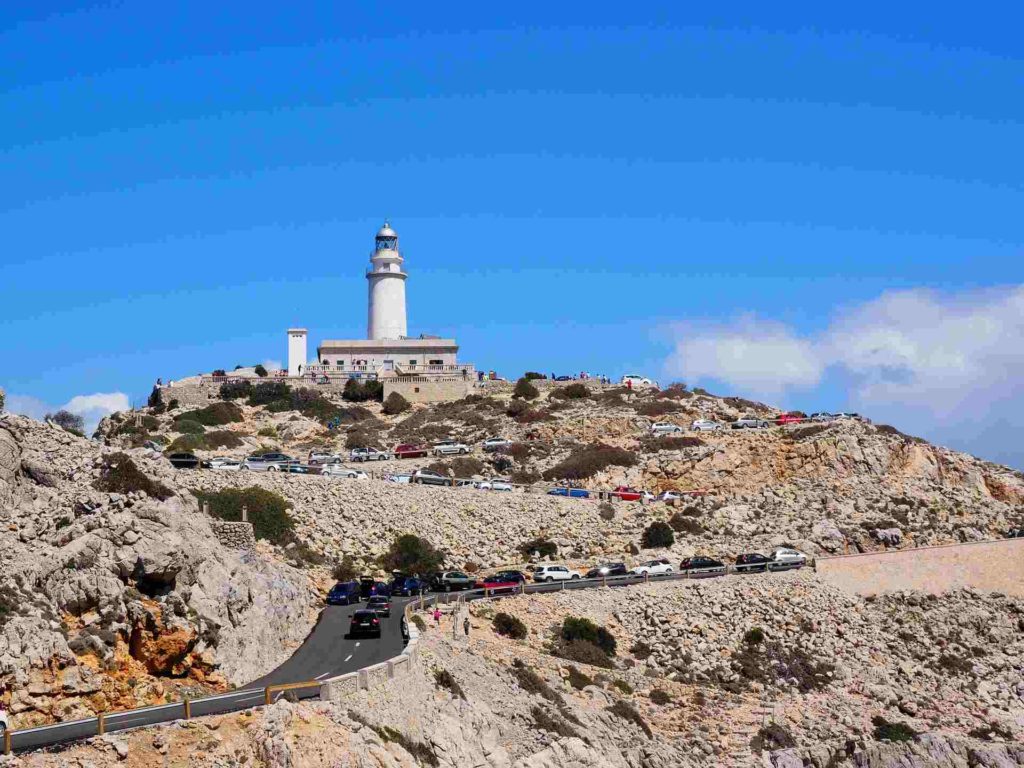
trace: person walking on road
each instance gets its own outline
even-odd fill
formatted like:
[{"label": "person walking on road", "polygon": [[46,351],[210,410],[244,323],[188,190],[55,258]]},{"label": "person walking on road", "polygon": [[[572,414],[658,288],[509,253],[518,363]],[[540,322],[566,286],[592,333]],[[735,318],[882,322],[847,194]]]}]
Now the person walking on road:
[{"label": "person walking on road", "polygon": [[433,613],[433,617],[435,622],[435,626],[439,627],[440,625],[441,612],[439,607],[435,607]]}]

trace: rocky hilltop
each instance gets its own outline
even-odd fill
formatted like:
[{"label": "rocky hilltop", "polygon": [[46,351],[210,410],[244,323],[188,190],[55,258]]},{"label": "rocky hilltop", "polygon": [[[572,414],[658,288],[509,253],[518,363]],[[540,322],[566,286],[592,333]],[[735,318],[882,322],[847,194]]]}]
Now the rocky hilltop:
[{"label": "rocky hilltop", "polygon": [[[306,574],[277,561],[264,546],[240,550],[221,544],[208,518],[200,514],[195,498],[176,484],[164,461],[139,450],[114,451],[50,425],[9,414],[0,414],[0,628],[0,688],[8,693],[16,727],[83,716],[93,712],[147,704],[249,681],[279,664],[306,635],[315,617],[315,594]],[[106,491],[119,483],[134,490]]]}]

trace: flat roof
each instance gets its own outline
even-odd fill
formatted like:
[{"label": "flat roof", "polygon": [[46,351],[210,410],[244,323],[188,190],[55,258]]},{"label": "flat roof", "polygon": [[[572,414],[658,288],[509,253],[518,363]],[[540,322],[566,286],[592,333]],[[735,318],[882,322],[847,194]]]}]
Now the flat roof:
[{"label": "flat roof", "polygon": [[365,339],[351,340],[323,340],[317,347],[321,349],[329,347],[340,347],[356,349],[403,349],[458,348],[456,339],[432,339],[406,338],[404,339],[391,339],[369,340]]}]

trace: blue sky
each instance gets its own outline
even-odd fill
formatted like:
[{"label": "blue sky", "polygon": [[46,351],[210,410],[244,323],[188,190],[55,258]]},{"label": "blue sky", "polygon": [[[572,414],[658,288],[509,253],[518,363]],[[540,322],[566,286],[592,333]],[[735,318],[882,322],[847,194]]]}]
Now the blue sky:
[{"label": "blue sky", "polygon": [[526,370],[619,374],[636,371],[807,410],[857,409],[914,433],[1024,468],[1017,428],[1024,428],[1024,261],[1022,257],[1024,69],[1018,4],[919,9],[865,3],[844,11],[815,4],[694,9],[679,3],[593,4],[366,3],[250,4],[244,13],[189,1],[158,9],[147,3],[12,3],[0,6],[0,339],[0,382],[18,409],[36,413],[86,395],[91,409],[143,398],[155,379],[285,357],[285,328],[304,324],[314,340],[365,335],[367,259],[376,227],[387,217],[399,232],[407,261],[410,331],[455,335],[467,359],[510,376]]}]

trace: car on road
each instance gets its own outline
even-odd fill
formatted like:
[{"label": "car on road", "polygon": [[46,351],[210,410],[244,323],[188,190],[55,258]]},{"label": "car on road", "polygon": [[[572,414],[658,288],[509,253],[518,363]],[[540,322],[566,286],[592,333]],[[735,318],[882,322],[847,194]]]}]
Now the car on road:
[{"label": "car on road", "polygon": [[217,457],[206,462],[206,466],[210,469],[220,471],[239,471],[242,466],[242,462],[237,459],[222,457]]},{"label": "car on road", "polygon": [[310,450],[307,457],[307,463],[313,465],[334,463],[341,460],[341,457],[336,454],[329,452],[314,450]]},{"label": "car on road", "polygon": [[810,419],[815,422],[821,422],[825,423],[833,421],[835,418],[833,414],[826,412],[816,412],[811,414]]},{"label": "car on road", "polygon": [[172,453],[167,457],[171,464],[177,469],[194,469],[198,467],[200,463],[199,459],[194,454],[188,453]]},{"label": "car on road", "polygon": [[432,452],[434,456],[461,455],[469,454],[471,450],[469,446],[463,443],[453,440],[447,440],[438,442],[433,445]]},{"label": "car on road", "polygon": [[775,571],[801,568],[805,565],[807,560],[806,555],[793,548],[785,547],[775,548],[769,557],[768,569]]},{"label": "car on road", "polygon": [[617,563],[609,563],[601,564],[591,569],[586,573],[585,578],[591,579],[598,578],[605,578],[620,577],[629,575],[628,570],[623,562]]},{"label": "car on road", "polygon": [[858,421],[864,423],[870,423],[870,420],[857,413],[851,412],[840,412],[832,414],[834,420],[849,420]]},{"label": "car on road", "polygon": [[487,490],[511,492],[514,489],[512,483],[508,480],[500,478],[492,478],[484,480],[472,482],[474,487],[481,490]]},{"label": "car on road", "polygon": [[412,596],[421,595],[427,592],[429,586],[426,581],[413,576],[404,576],[395,578],[391,585],[391,596]]},{"label": "car on road", "polygon": [[745,553],[737,556],[734,565],[734,570],[738,573],[763,572],[767,570],[768,565],[770,561],[768,557],[760,553]]},{"label": "car on road", "polygon": [[534,582],[547,582],[580,579],[580,574],[571,570],[564,565],[537,565],[532,570],[530,575]]},{"label": "car on road", "polygon": [[567,375],[554,376],[553,381],[560,382],[572,381],[574,377]]},{"label": "car on road", "polygon": [[431,588],[436,591],[445,592],[450,592],[454,590],[462,590],[469,589],[473,584],[475,580],[465,573],[457,571],[447,571],[433,574],[430,579]]},{"label": "car on road", "polygon": [[452,485],[452,478],[433,470],[425,469],[417,469],[411,475],[410,482],[417,484],[437,485],[439,486]]},{"label": "car on road", "polygon": [[322,467],[320,474],[327,476],[347,478],[348,479],[366,480],[370,478],[364,471],[344,466],[340,464],[328,464]]},{"label": "car on road", "polygon": [[521,582],[505,572],[479,577],[474,584],[473,589],[480,590],[484,590],[488,593],[503,592],[501,593],[517,591],[520,587]]},{"label": "car on road", "polygon": [[630,572],[637,575],[657,575],[670,574],[674,572],[674,568],[668,559],[662,558],[647,561],[632,568]]},{"label": "car on road", "polygon": [[639,501],[643,500],[649,502],[654,500],[655,496],[647,491],[636,489],[629,486],[619,485],[607,495],[616,497],[624,501]]},{"label": "car on road", "polygon": [[525,584],[527,580],[526,575],[517,570],[502,570],[493,575],[495,579],[513,582],[520,584]]},{"label": "car on road", "polygon": [[738,419],[730,424],[730,429],[754,429],[767,428],[772,426],[772,422],[758,417],[754,415],[747,414]]},{"label": "car on road", "polygon": [[349,634],[353,637],[366,635],[380,637],[381,633],[381,629],[380,618],[375,610],[365,609],[360,609],[355,611],[352,615]]},{"label": "car on road", "polygon": [[403,473],[389,473],[384,476],[384,481],[401,484],[408,484],[412,482],[412,475]]},{"label": "car on road", "polygon": [[326,601],[328,605],[347,605],[360,602],[361,598],[361,590],[359,582],[353,580],[345,582],[339,582],[334,585],[328,593]]},{"label": "car on road", "polygon": [[259,454],[246,457],[242,463],[242,469],[250,471],[278,471],[283,463],[296,461],[292,457],[282,453],[272,452],[271,453]]},{"label": "car on road", "polygon": [[560,487],[550,489],[545,493],[548,495],[587,499],[590,498],[590,492],[584,489],[570,488],[564,488]]},{"label": "car on road", "polygon": [[650,387],[654,386],[654,382],[650,379],[636,374],[628,374],[622,376],[620,382],[621,386],[634,387]]},{"label": "car on road", "polygon": [[391,601],[389,597],[381,595],[376,595],[368,598],[366,606],[367,610],[375,611],[379,616],[390,617],[391,613]]},{"label": "car on road", "polygon": [[[278,470],[283,472],[297,474],[321,474],[322,467],[317,465],[304,464],[296,460],[291,462],[283,462],[279,465]],[[268,467],[268,471],[273,471],[273,468]]]},{"label": "car on road", "polygon": [[695,557],[685,558],[680,564],[679,571],[690,576],[699,577],[708,577],[725,575],[727,569],[724,563],[718,560],[709,557],[701,556],[693,556]]},{"label": "car on road", "polygon": [[775,425],[782,426],[789,424],[797,424],[807,420],[807,415],[800,412],[786,412],[775,418]]},{"label": "car on road", "polygon": [[429,452],[429,447],[407,443],[396,445],[393,452],[396,458],[400,459],[413,458],[422,458],[428,456]]},{"label": "car on road", "polygon": [[656,496],[655,500],[662,502],[683,500],[685,497],[682,492],[674,490],[665,490]]},{"label": "car on road", "polygon": [[349,459],[352,461],[382,461],[389,459],[389,454],[374,447],[357,447],[350,450]]},{"label": "car on road", "polygon": [[723,427],[720,423],[712,420],[704,419],[697,419],[692,422],[690,427],[692,431],[721,431]]},{"label": "car on road", "polygon": [[650,430],[651,434],[658,435],[680,433],[684,431],[681,426],[668,422],[656,422],[651,425]]},{"label": "car on road", "polygon": [[503,437],[492,437],[485,439],[482,443],[482,450],[485,452],[494,452],[512,445],[512,441]]},{"label": "car on road", "polygon": [[1008,529],[1006,534],[1006,538],[1024,538],[1024,527],[1014,527]]}]

